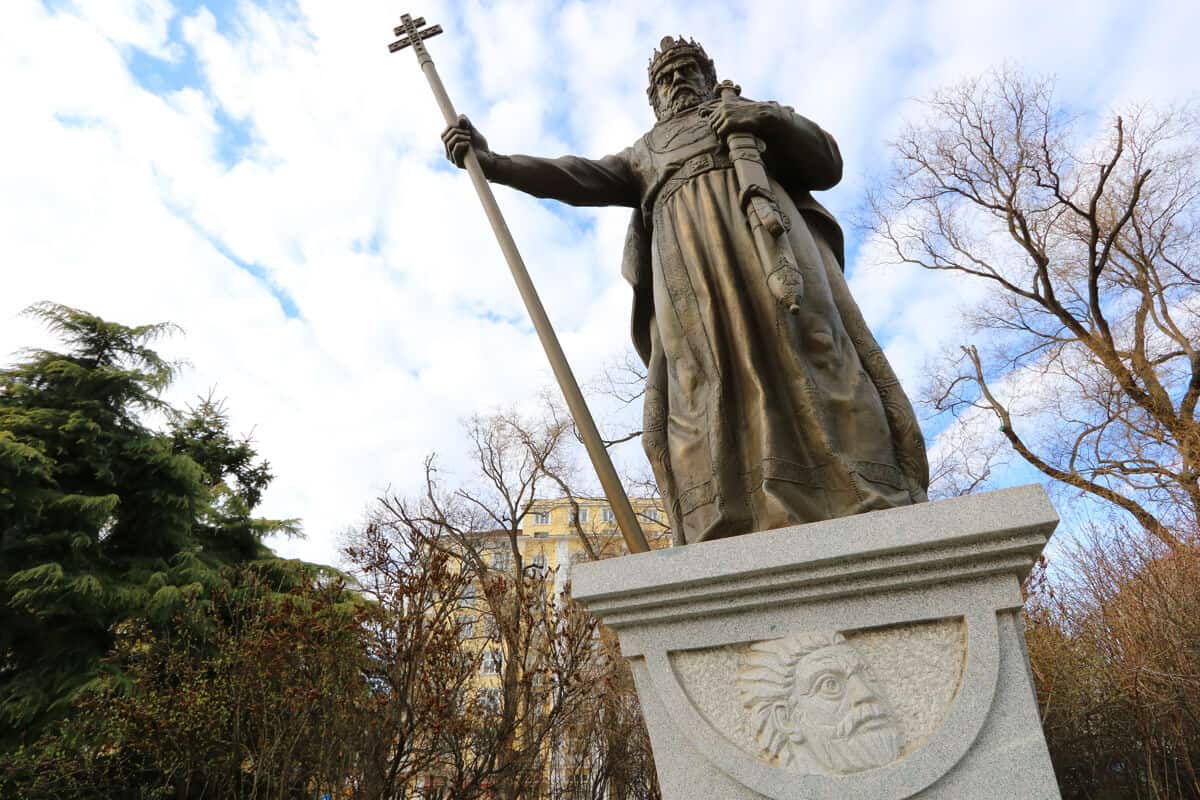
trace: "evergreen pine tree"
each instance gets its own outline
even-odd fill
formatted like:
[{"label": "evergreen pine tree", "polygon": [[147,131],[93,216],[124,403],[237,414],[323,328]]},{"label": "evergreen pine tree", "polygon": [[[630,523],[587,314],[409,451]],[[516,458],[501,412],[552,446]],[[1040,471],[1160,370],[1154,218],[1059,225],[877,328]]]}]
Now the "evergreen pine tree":
[{"label": "evergreen pine tree", "polygon": [[[133,618],[166,625],[187,601],[202,598],[225,579],[225,566],[273,557],[261,540],[268,532],[298,530],[294,521],[257,520],[250,515],[272,477],[266,463],[257,460],[250,442],[229,436],[224,409],[210,398],[184,413],[175,412],[159,398],[177,370],[149,347],[174,327],[164,324],[128,327],[61,304],[41,303],[27,310],[61,338],[65,351],[25,350],[19,363],[0,372],[0,750],[33,739],[46,723],[66,712],[74,695],[91,682],[121,677],[102,674],[101,659],[111,648],[118,625]],[[146,423],[159,413],[171,421],[165,434]]]}]

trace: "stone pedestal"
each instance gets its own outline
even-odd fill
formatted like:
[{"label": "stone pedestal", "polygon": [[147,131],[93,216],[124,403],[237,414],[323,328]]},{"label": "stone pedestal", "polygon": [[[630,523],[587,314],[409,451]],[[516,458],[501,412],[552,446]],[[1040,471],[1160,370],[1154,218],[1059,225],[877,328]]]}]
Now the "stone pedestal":
[{"label": "stone pedestal", "polygon": [[844,800],[1059,798],[1036,707],[1022,631],[1020,587],[1058,520],[1042,488],[1028,486],[574,566],[572,595],[617,632],[635,677],[665,800]]}]

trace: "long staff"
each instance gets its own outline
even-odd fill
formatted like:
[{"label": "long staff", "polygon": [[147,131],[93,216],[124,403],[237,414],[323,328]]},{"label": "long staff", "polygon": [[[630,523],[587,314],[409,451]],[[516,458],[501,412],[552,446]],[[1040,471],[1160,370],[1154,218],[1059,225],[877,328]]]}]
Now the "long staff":
[{"label": "long staff", "polygon": [[[577,382],[572,372],[475,153],[472,147],[465,157],[465,165],[548,358],[554,373],[630,552],[635,553],[647,552],[649,548],[644,534],[600,436]],[[403,38],[389,45],[389,53],[411,46],[434,94],[447,125],[455,125],[459,119],[423,41],[442,32],[441,26],[437,25],[421,30],[426,20],[405,14],[401,18],[402,24],[394,29],[394,34]]]}]

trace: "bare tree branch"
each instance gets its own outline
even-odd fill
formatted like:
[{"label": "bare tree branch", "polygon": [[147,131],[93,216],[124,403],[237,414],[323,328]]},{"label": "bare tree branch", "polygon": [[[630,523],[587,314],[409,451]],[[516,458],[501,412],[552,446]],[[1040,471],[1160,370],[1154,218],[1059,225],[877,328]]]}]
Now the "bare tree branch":
[{"label": "bare tree branch", "polygon": [[[1051,84],[1002,71],[937,92],[927,103],[927,117],[904,131],[893,147],[895,166],[885,185],[868,199],[875,233],[901,263],[960,273],[988,282],[991,291],[966,315],[979,342],[938,367],[925,394],[935,411],[959,414],[985,408],[1001,419],[1004,436],[1015,453],[1042,472],[1129,512],[1148,530],[1165,542],[1178,542],[1175,528],[1194,526],[1200,518],[1200,356],[1200,281],[1193,266],[1200,248],[1200,122],[1190,108],[1153,112],[1142,107],[1114,118],[1108,136],[1090,142],[1055,102]],[[958,454],[947,453],[939,476],[961,492],[987,484],[998,450],[960,438]],[[1016,404],[1002,402],[997,391],[1014,396]]]}]

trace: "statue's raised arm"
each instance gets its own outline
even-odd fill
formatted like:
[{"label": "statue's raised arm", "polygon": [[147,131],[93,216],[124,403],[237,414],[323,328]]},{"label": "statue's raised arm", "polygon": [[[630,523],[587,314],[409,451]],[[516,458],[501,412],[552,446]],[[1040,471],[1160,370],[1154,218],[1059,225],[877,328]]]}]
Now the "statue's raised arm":
[{"label": "statue's raised arm", "polygon": [[628,151],[594,160],[572,155],[555,158],[546,158],[524,155],[500,155],[489,150],[485,139],[466,117],[461,116],[457,125],[447,127],[442,136],[448,159],[462,168],[468,146],[474,146],[485,174],[491,181],[510,186],[537,197],[553,199],[576,206],[637,206],[639,199],[638,187],[628,161]]}]

